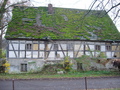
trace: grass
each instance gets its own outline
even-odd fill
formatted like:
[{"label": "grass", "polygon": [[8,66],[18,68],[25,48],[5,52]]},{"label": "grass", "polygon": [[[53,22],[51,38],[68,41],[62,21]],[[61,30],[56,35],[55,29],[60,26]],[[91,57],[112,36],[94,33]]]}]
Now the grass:
[{"label": "grass", "polygon": [[84,71],[86,72],[79,71],[81,72],[76,71],[72,71],[64,74],[48,74],[50,73],[46,74],[44,74],[37,72],[39,73],[26,73],[14,74],[0,73],[0,79],[33,79],[48,78],[73,78],[88,77],[101,77],[105,76],[103,77],[108,76],[120,76],[120,72],[106,71]]}]

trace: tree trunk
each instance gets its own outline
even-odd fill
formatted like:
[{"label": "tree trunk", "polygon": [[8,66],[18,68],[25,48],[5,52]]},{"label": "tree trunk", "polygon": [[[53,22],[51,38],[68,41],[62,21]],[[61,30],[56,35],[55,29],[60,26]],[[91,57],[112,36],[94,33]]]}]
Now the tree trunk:
[{"label": "tree trunk", "polygon": [[0,34],[0,58],[2,58],[2,36]]},{"label": "tree trunk", "polygon": [[3,34],[4,30],[4,26],[3,21],[4,13],[6,12],[6,8],[5,8],[7,4],[8,0],[4,0],[3,3],[1,1],[0,3],[2,3],[0,9],[0,58],[2,58],[2,39],[4,32]]}]

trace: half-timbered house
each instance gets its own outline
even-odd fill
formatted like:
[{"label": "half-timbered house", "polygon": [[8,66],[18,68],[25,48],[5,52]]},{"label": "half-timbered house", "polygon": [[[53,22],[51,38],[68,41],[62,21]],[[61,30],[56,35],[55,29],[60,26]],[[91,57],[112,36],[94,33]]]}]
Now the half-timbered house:
[{"label": "half-timbered house", "polygon": [[47,61],[56,61],[63,60],[63,58],[67,55],[71,58],[77,58],[82,56],[83,55],[88,55],[92,57],[98,57],[99,53],[101,52],[105,54],[107,58],[112,58],[116,55],[116,58],[120,58],[120,34],[116,28],[112,21],[106,13],[105,11],[96,11],[94,10],[89,13],[88,14],[88,10],[71,9],[65,8],[58,8],[52,7],[52,4],[49,4],[48,7],[15,7],[13,10],[13,16],[12,20],[9,25],[7,30],[6,37],[8,45],[7,50],[7,60],[11,63],[10,72],[25,72],[27,71],[40,69]]}]

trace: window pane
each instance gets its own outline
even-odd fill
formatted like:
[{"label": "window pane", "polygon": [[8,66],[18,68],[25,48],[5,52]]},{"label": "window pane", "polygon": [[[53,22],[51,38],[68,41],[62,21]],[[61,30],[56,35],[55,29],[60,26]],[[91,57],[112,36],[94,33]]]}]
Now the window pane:
[{"label": "window pane", "polygon": [[58,44],[54,44],[54,50],[58,50]]},{"label": "window pane", "polygon": [[21,71],[23,72],[27,72],[27,64],[21,64]]},{"label": "window pane", "polygon": [[26,50],[32,50],[32,44],[26,44]]},{"label": "window pane", "polygon": [[95,50],[101,50],[101,49],[100,45],[96,45],[95,48]]}]

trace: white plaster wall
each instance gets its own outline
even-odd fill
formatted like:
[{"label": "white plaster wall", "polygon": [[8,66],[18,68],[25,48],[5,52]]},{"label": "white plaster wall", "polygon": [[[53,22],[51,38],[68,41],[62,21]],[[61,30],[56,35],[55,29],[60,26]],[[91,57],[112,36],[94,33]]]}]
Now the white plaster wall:
[{"label": "white plaster wall", "polygon": [[78,44],[74,45],[74,49],[77,50],[79,50],[80,45],[79,44],[77,45]]},{"label": "white plaster wall", "polygon": [[14,46],[14,50],[18,50],[18,44],[13,44],[13,47],[12,46],[10,43],[9,45],[9,49],[12,50],[13,50],[13,49]]},{"label": "white plaster wall", "polygon": [[95,46],[93,45],[89,45],[90,49],[91,50],[95,50]]},{"label": "white plaster wall", "polygon": [[69,57],[73,58],[73,52],[71,51],[69,51],[68,54]]},{"label": "white plaster wall", "polygon": [[18,41],[16,40],[11,40],[12,43],[18,43]]},{"label": "white plaster wall", "polygon": [[21,64],[24,64],[22,63],[27,64],[27,72],[34,71],[40,71],[43,66],[44,66],[45,62],[44,60],[34,59],[9,59],[10,66],[9,73],[21,73]]},{"label": "white plaster wall", "polygon": [[12,46],[13,45],[9,44],[9,50],[13,50]]},{"label": "white plaster wall", "polygon": [[[9,51],[9,58],[15,58],[16,57],[14,52],[13,51]],[[16,55],[18,56],[18,51],[16,51]]]},{"label": "white plaster wall", "polygon": [[113,58],[115,54],[113,51],[111,54],[111,58]]},{"label": "white plaster wall", "polygon": [[107,59],[108,58],[112,58],[113,57],[111,53],[112,52],[106,52]]},{"label": "white plaster wall", "polygon": [[86,52],[85,51],[86,55],[91,56],[91,53],[90,52]]},{"label": "white plaster wall", "polygon": [[44,44],[40,44],[39,48],[40,46],[40,50],[44,50],[45,47]]},{"label": "white plaster wall", "polygon": [[61,44],[61,46],[63,50],[67,50],[67,45],[65,44]]},{"label": "white plaster wall", "polygon": [[15,50],[18,50],[18,44],[13,44]]},{"label": "white plaster wall", "polygon": [[31,51],[26,51],[26,58],[31,58]]},{"label": "white plaster wall", "polygon": [[57,52],[60,56],[60,58],[64,58],[64,56],[62,52]]},{"label": "white plaster wall", "polygon": [[24,58],[25,56],[25,51],[20,51],[20,58]]},{"label": "white plaster wall", "polygon": [[26,41],[26,43],[32,43],[32,41]]},{"label": "white plaster wall", "polygon": [[38,58],[38,51],[33,51],[33,58]]},{"label": "white plaster wall", "polygon": [[51,51],[48,57],[50,58],[54,58],[55,56],[55,52],[53,51]]},{"label": "white plaster wall", "polygon": [[101,46],[101,51],[105,51],[106,49],[106,47],[105,46]]},{"label": "white plaster wall", "polygon": [[44,58],[44,52],[39,52],[40,54],[39,58],[40,56],[40,58]]},{"label": "white plaster wall", "polygon": [[20,44],[20,50],[25,50],[25,44]]}]

